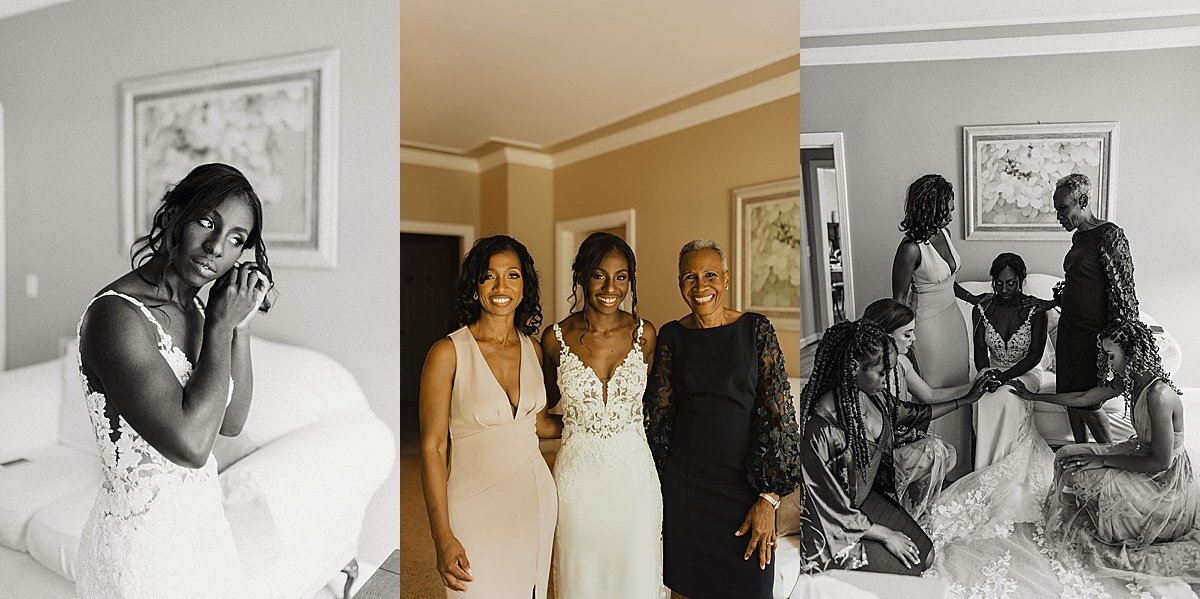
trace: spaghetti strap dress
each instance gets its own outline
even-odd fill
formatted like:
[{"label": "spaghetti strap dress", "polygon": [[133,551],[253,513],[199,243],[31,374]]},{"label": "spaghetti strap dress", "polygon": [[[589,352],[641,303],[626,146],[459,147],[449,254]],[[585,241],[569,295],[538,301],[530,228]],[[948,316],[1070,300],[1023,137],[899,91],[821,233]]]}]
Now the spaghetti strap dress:
[{"label": "spaghetti strap dress", "polygon": [[465,326],[450,334],[457,360],[450,405],[450,465],[447,490],[450,526],[469,558],[473,579],[466,593],[447,589],[447,597],[546,599],[557,507],[555,484],[540,450],[535,427],[536,415],[547,404],[543,378],[531,339],[521,335],[520,395],[515,413],[506,393],[492,373],[471,332]]}]

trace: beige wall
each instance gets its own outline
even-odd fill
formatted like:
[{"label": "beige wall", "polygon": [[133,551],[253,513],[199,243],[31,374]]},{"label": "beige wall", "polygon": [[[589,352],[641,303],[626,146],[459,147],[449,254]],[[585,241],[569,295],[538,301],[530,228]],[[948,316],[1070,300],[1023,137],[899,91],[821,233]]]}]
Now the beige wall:
[{"label": "beige wall", "polygon": [[1194,307],[1200,292],[1200,244],[1195,239],[1200,210],[1195,191],[1200,188],[1200,114],[1196,101],[1196,76],[1200,71],[1200,48],[1072,55],[802,68],[803,103],[801,118],[804,132],[844,131],[857,306],[890,294],[890,267],[899,236],[898,228],[906,185],[924,173],[944,173],[961,196],[951,229],[964,264],[960,280],[984,279],[993,256],[1004,250],[1021,253],[1032,272],[1062,274],[1062,260],[1070,242],[962,242],[962,126],[1043,122],[1116,121],[1121,123],[1115,220],[1127,232],[1136,266],[1135,278],[1141,307],[1171,331],[1182,345],[1185,368],[1173,378],[1184,386],[1200,386],[1200,368],[1192,367],[1200,354],[1200,322]]},{"label": "beige wall", "polygon": [[480,215],[480,178],[478,174],[416,165],[400,164],[400,186],[402,201],[400,207],[400,218],[405,220],[472,225],[478,230]]},{"label": "beige wall", "polygon": [[[353,371],[376,413],[398,434],[399,410],[398,218],[399,96],[398,4],[392,0],[363,0],[350,9],[333,0],[265,0],[258,2],[161,0],[156,2],[92,0],[66,3],[0,21],[0,104],[4,104],[7,199],[8,367],[18,367],[55,357],[58,337],[73,334],[79,315],[94,292],[129,269],[127,248],[119,248],[118,82],[131,78],[329,47],[341,50],[339,266],[333,270],[274,268],[281,296],[269,316],[255,320],[256,335],[310,347],[330,355]],[[398,543],[398,476],[395,470],[369,506],[359,558],[379,564]],[[40,297],[25,298],[23,282],[27,273],[39,274]]]},{"label": "beige wall", "polygon": [[543,325],[547,326],[553,322],[554,304],[551,300],[555,282],[554,260],[553,219],[554,207],[553,174],[550,170],[527,166],[510,164],[507,168],[507,190],[506,194],[508,234],[522,242],[534,258],[539,276],[539,287],[544,318]]},{"label": "beige wall", "polygon": [[[558,168],[554,170],[555,222],[630,208],[636,209],[636,248],[638,256],[639,311],[658,325],[683,316],[687,312],[677,287],[677,257],[679,248],[690,239],[709,238],[732,250],[732,188],[793,177],[799,175],[799,96],[792,96],[710,122]],[[800,333],[779,331],[789,374],[798,377]],[[731,306],[732,294],[725,300]]]},{"label": "beige wall", "polygon": [[[508,165],[501,165],[483,172],[480,176],[480,228],[479,237],[508,233]],[[404,197],[403,202],[407,203],[408,199]]]}]

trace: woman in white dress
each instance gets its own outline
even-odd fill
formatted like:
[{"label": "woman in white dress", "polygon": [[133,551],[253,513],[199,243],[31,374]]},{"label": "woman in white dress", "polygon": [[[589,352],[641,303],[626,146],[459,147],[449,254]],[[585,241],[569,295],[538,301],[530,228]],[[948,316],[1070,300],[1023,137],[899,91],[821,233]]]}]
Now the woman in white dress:
[{"label": "woman in white dress", "polygon": [[[251,185],[238,170],[223,164],[207,164],[197,167],[164,196],[148,235],[135,242],[135,268],[97,293],[80,320],[79,365],[81,379],[102,462],[103,482],[82,535],[75,575],[78,595],[85,599],[233,598],[246,596],[241,563],[223,508],[212,448],[217,435],[237,436],[246,418],[252,395],[249,326],[255,314],[270,307],[265,299],[272,283],[262,238],[262,206]],[[198,300],[198,291],[212,282],[206,310]],[[255,262],[239,263],[246,249],[251,249]]]},{"label": "woman in white dress", "polygon": [[[637,316],[636,267],[633,251],[620,237],[603,232],[590,235],[581,245],[572,266],[573,276],[572,313],[542,336],[545,381],[550,404],[558,400],[563,419],[562,445],[553,467],[559,502],[554,548],[554,579],[559,599],[597,598],[657,599],[662,589],[661,560],[662,500],[658,476],[646,438],[643,422],[642,401],[655,348],[656,330],[651,323]],[[620,308],[627,295],[632,297],[631,313]]]},{"label": "woman in white dress", "polygon": [[[997,532],[1008,531],[1015,522],[1041,521],[1041,503],[1046,494],[1052,474],[1053,453],[1036,428],[1032,404],[1021,399],[1014,391],[1013,381],[1018,381],[1025,388],[1038,388],[1041,370],[1037,366],[1044,350],[1046,339],[1046,315],[1022,306],[1022,286],[1026,276],[1026,265],[1017,254],[1003,253],[994,258],[990,271],[994,293],[983,300],[973,310],[975,363],[980,372],[988,373],[1005,384],[986,394],[976,405],[976,470],[945,489],[933,508],[930,524],[935,542],[940,534],[945,541],[959,533],[966,534],[980,527]],[[949,515],[970,514],[966,521]]]},{"label": "woman in white dress", "polygon": [[[1040,365],[1047,338],[1047,318],[1045,313],[1022,305],[1028,297],[1021,292],[1027,273],[1026,265],[1020,255],[1004,252],[993,260],[990,271],[994,293],[975,306],[972,315],[973,329],[974,361],[978,372],[993,372],[997,381],[1019,380],[1025,388],[1037,393],[1043,372]],[[1029,432],[1023,429],[1027,423],[1032,425],[1033,411],[1031,404],[1020,399],[1009,384],[982,398],[975,408],[974,421],[976,436],[974,468],[979,470],[997,462],[1007,455],[1014,443],[1025,434],[1040,436],[1034,427]]]}]

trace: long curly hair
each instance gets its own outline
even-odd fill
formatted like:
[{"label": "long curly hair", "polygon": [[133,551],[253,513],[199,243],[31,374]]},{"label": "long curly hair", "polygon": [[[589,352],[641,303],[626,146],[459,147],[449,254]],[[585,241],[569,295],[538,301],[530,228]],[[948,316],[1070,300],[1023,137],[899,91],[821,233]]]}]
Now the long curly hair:
[{"label": "long curly hair", "polygon": [[[572,292],[569,298],[571,305],[570,313],[581,312],[587,329],[584,334],[591,329],[586,312],[580,304],[581,300],[585,304],[589,298],[588,279],[599,267],[604,258],[611,252],[616,252],[627,261],[632,315],[636,323],[639,317],[637,310],[638,303],[636,271],[636,259],[633,251],[625,240],[613,234],[605,232],[596,232],[591,234],[582,242],[572,263]],[[632,334],[637,335],[637,326]]]},{"label": "long curly hair", "polygon": [[[1163,380],[1167,384],[1178,394],[1183,394],[1163,369],[1161,358],[1152,332],[1148,326],[1139,320],[1115,320],[1099,333],[1097,338],[1098,358],[1098,383],[1103,384],[1111,379],[1117,379],[1122,385],[1125,398],[1126,414],[1132,413],[1133,402],[1137,400],[1132,391],[1134,373],[1148,373]],[[1120,373],[1113,372],[1109,365],[1102,343],[1103,339],[1109,339],[1120,347],[1124,355],[1125,369]]]},{"label": "long curly hair", "polygon": [[455,309],[460,326],[466,326],[478,321],[482,309],[477,296],[477,289],[486,274],[491,256],[510,250],[518,257],[523,283],[523,295],[514,315],[514,327],[527,337],[536,334],[542,321],[538,276],[532,257],[524,245],[512,237],[505,235],[497,235],[477,240],[464,259],[456,286]]},{"label": "long curly hair", "polygon": [[[134,241],[130,250],[130,264],[135,269],[154,258],[163,258],[158,280],[167,286],[168,294],[172,291],[164,276],[177,257],[184,227],[210,213],[229,198],[240,198],[246,201],[254,217],[254,222],[243,247],[254,249],[256,268],[273,281],[265,243],[262,238],[263,214],[262,203],[248,180],[238,169],[222,163],[211,163],[198,166],[165,193],[153,218],[150,232]],[[266,313],[272,303],[273,292],[264,301],[259,310]],[[156,283],[141,277],[148,283]]]},{"label": "long curly hair", "polygon": [[909,238],[918,244],[927,241],[939,230],[942,222],[950,215],[954,194],[952,184],[939,174],[927,174],[917,179],[908,187],[904,207],[904,216],[898,228]]}]

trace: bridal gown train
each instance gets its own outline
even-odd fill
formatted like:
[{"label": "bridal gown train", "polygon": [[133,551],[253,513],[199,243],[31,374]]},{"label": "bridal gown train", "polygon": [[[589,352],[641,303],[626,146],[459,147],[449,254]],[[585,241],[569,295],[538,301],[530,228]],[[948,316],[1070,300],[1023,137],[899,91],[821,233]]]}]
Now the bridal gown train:
[{"label": "bridal gown train", "polygon": [[[606,384],[569,349],[557,324],[552,327],[560,346],[558,376],[564,425],[562,443],[555,462],[554,475],[558,491],[558,522],[554,546],[554,579],[559,599],[595,598],[658,599],[662,590],[661,542],[662,502],[659,479],[646,437],[643,421],[643,395],[647,382],[647,366],[639,343],[634,344]],[[639,323],[637,335],[640,340],[643,326]]]},{"label": "bridal gown train", "polygon": [[[121,415],[110,421],[105,394],[94,390],[80,368],[80,376],[102,463],[103,482],[82,534],[75,573],[78,596],[84,599],[221,599],[243,597],[246,591],[240,559],[223,508],[216,461],[211,454],[204,466],[196,470],[174,464],[151,446]],[[140,301],[112,290],[93,298],[92,303],[108,295],[123,298],[136,306],[154,328],[160,353],[182,386],[187,383],[194,369],[188,358]]]}]

